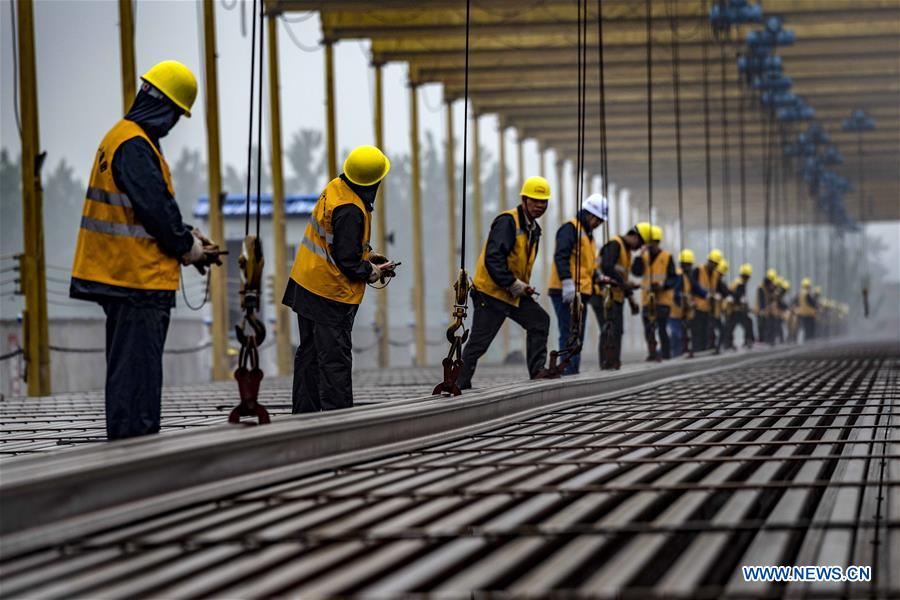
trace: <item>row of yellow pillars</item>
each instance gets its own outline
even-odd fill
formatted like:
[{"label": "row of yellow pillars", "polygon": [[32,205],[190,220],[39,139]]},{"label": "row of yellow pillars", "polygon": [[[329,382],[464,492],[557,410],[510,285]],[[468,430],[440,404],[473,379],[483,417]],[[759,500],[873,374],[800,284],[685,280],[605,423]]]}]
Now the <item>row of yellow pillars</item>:
[{"label": "row of yellow pillars", "polygon": [[[24,351],[27,368],[29,395],[45,395],[51,392],[44,253],[39,138],[33,12],[33,0],[19,0],[17,17],[20,103],[22,110],[22,170],[24,249],[21,279],[25,297],[24,326]],[[281,136],[277,22],[275,14],[267,18],[271,170],[273,190],[272,236],[275,290],[285,289],[290,258],[287,254]],[[222,187],[214,1],[203,0],[203,6],[206,121],[208,162],[209,232],[211,239],[224,240],[224,224],[221,208]],[[415,321],[415,350],[418,364],[424,364],[426,355],[425,297],[419,151],[418,84],[410,84],[410,120],[414,277],[413,302]],[[228,353],[227,285],[225,269],[212,269],[210,286],[212,353],[212,378],[224,379],[230,376]],[[119,0],[121,71],[123,111],[129,110],[137,88],[135,69],[134,26],[131,0]],[[456,184],[452,100],[445,101],[448,210],[448,265],[451,278],[457,269]],[[330,178],[339,174],[335,105],[333,40],[324,40],[327,160]],[[473,111],[471,142],[473,194],[472,218],[474,238],[480,246],[483,237],[479,115]],[[276,314],[277,366],[280,375],[291,373],[290,311],[273,298]],[[378,362],[381,367],[389,366],[389,322],[386,290],[377,295]],[[384,148],[382,64],[373,64],[375,78],[374,121],[375,145]],[[499,121],[500,209],[507,210],[505,122]],[[385,251],[387,242],[385,187],[380,186],[376,221],[378,250]],[[524,178],[523,139],[517,140],[517,164],[520,183]],[[557,162],[557,198],[563,198],[562,160]],[[541,171],[547,173],[547,148],[539,147]],[[509,332],[504,328],[502,341],[505,356],[509,351]],[[550,252],[544,248],[544,274],[549,273]],[[563,202],[559,201],[559,224],[564,218]]]}]

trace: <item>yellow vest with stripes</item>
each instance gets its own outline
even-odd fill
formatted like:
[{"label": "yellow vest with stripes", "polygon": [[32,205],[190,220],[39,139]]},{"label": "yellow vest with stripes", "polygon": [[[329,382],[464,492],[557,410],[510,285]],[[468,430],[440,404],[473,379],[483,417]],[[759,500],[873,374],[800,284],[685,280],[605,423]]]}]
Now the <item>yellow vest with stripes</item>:
[{"label": "yellow vest with stripes", "polygon": [[704,312],[709,312],[711,308],[711,298],[716,292],[721,275],[715,268],[711,275],[706,265],[702,265],[699,269],[698,284],[707,290],[707,298],[696,298],[696,310]]},{"label": "yellow vest with stripes", "polygon": [[[570,273],[573,279],[577,280],[580,294],[591,295],[593,288],[592,283],[597,251],[592,233],[583,226],[578,224],[577,219],[573,218],[568,222],[581,232],[580,241],[580,257],[578,257],[574,249],[570,257]],[[562,288],[555,261],[553,260],[548,288],[558,290]],[[576,273],[580,270],[580,277],[576,278]],[[576,262],[578,262],[580,269],[576,269]]]},{"label": "yellow vest with stripes", "polygon": [[[518,207],[501,213],[511,215],[515,221],[516,235],[515,244],[507,259],[508,267],[515,278],[530,284],[530,277],[537,253],[537,244],[533,244],[529,248],[528,233],[520,222]],[[506,289],[499,286],[491,277],[486,268],[485,258],[487,243],[486,241],[477,262],[475,276],[473,282],[475,287],[478,291],[514,306],[519,306],[520,299],[509,293]]]},{"label": "yellow vest with stripes", "polygon": [[162,155],[140,126],[133,122],[122,119],[108,132],[101,143],[94,162],[85,200],[72,270],[72,276],[80,279],[129,288],[148,290],[176,290],[179,284],[180,264],[177,258],[165,254],[157,242],[137,220],[128,196],[116,186],[112,173],[112,162],[115,152],[122,143],[137,137],[147,140],[157,157],[169,193],[174,197],[174,190],[168,165]]},{"label": "yellow vest with stripes", "polygon": [[673,292],[673,301],[671,309],[670,318],[675,319],[680,319],[684,318],[684,312],[682,306],[683,303],[691,301],[692,291],[692,287],[689,276],[685,274],[680,267],[676,267],[676,275],[682,279],[682,303],[674,303],[674,289]]},{"label": "yellow vest with stripes", "polygon": [[351,281],[339,269],[331,254],[331,246],[333,238],[332,213],[339,205],[352,204],[358,207],[364,215],[364,238],[361,242],[362,260],[368,260],[371,219],[371,215],[355,192],[341,178],[335,178],[329,182],[317,201],[296,256],[290,275],[291,279],[307,290],[330,300],[350,304],[360,304],[364,295],[366,285],[366,281]]},{"label": "yellow vest with stripes", "polygon": [[795,312],[799,316],[808,317],[812,317],[816,316],[816,308],[811,305],[809,301],[809,293],[805,290],[801,290],[798,299],[798,304]]},{"label": "yellow vest with stripes", "polygon": [[[642,305],[646,306],[649,300],[651,285],[656,283],[660,287],[664,285],[667,273],[667,269],[671,256],[668,251],[661,250],[651,264],[648,250],[643,252],[644,269],[641,287],[642,287]],[[656,301],[658,306],[664,306],[671,307],[674,302],[674,289],[667,289],[656,292]]]},{"label": "yellow vest with stripes", "polygon": [[[626,283],[628,280],[632,264],[631,251],[621,236],[617,235],[610,240],[615,241],[619,246],[619,256],[615,269],[621,276]],[[625,293],[620,287],[612,287],[613,301],[621,303],[625,302]]]}]

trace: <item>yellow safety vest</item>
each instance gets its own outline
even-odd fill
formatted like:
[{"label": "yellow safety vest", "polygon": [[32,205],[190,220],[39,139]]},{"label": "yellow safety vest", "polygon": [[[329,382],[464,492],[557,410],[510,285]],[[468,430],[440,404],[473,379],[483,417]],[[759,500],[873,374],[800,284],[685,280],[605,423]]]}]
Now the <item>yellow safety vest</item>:
[{"label": "yellow safety vest", "polygon": [[[610,239],[617,243],[620,249],[618,260],[615,269],[622,277],[623,281],[627,283],[632,263],[631,252],[624,240],[621,236],[617,235]],[[622,304],[625,300],[625,292],[618,286],[612,288],[613,300]]]},{"label": "yellow safety vest", "polygon": [[[647,306],[649,302],[651,285],[656,284],[660,286],[664,285],[666,279],[667,269],[671,256],[668,251],[661,250],[654,260],[650,263],[650,258],[649,251],[645,250],[642,254],[644,265],[644,269],[641,287],[642,305]],[[657,306],[665,306],[672,307],[674,298],[674,289],[666,289],[656,293],[656,298]]]},{"label": "yellow safety vest", "polygon": [[[580,242],[580,257],[577,257],[574,248],[570,257],[570,272],[573,280],[577,279],[580,294],[591,295],[593,289],[592,280],[595,267],[597,250],[592,233],[583,226],[578,224],[574,217],[568,222],[581,231]],[[548,288],[558,290],[562,288],[555,261],[553,260]],[[580,269],[580,278],[576,278],[576,258],[578,258]]]},{"label": "yellow safety vest", "polygon": [[802,289],[798,297],[798,303],[796,311],[795,311],[798,316],[805,317],[812,317],[816,316],[816,308],[809,303],[809,293]]},{"label": "yellow safety vest", "polygon": [[[508,267],[515,278],[530,284],[530,277],[537,253],[537,244],[531,244],[529,248],[528,233],[519,221],[519,207],[500,213],[512,216],[515,222],[516,234],[515,244],[507,259]],[[495,282],[488,273],[485,263],[487,242],[486,241],[477,262],[475,276],[473,282],[476,290],[514,306],[519,306],[520,299],[514,296]]]},{"label": "yellow safety vest", "polygon": [[329,182],[317,201],[296,256],[290,275],[291,279],[305,289],[327,299],[348,304],[360,304],[364,295],[366,285],[366,281],[351,281],[341,272],[331,254],[331,245],[333,241],[332,213],[340,205],[353,204],[360,209],[364,217],[364,237],[361,242],[362,260],[368,260],[371,219],[370,214],[357,194],[341,178],[335,178]]},{"label": "yellow safety vest", "polygon": [[775,294],[769,291],[764,284],[759,284],[758,289],[763,291],[763,298],[765,303],[765,307],[760,306],[759,297],[757,294],[756,313],[761,316],[766,317],[776,316],[778,313],[777,308],[775,305]]},{"label": "yellow safety vest", "polygon": [[112,162],[116,151],[122,143],[137,137],[145,139],[156,154],[169,193],[174,197],[174,190],[168,165],[160,152],[138,124],[122,119],[108,132],[100,144],[93,166],[84,204],[72,270],[72,277],[116,286],[146,290],[176,290],[179,284],[180,264],[178,259],[165,253],[157,242],[136,219],[130,199],[115,183],[112,173]]},{"label": "yellow safety vest", "polygon": [[696,303],[696,309],[703,312],[709,312],[711,307],[710,299],[716,292],[721,274],[715,268],[710,275],[707,264],[699,267],[698,284],[707,290],[707,298],[697,298]]}]

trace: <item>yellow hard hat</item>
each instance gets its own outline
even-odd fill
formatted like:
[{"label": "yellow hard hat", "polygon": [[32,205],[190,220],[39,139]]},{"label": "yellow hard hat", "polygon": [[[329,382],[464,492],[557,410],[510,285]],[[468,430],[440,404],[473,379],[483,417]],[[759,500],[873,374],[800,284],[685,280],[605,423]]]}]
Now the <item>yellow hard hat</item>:
[{"label": "yellow hard hat", "polygon": [[822,292],[822,290],[821,286],[816,286],[814,289],[814,293],[819,296]]},{"label": "yellow hard hat", "polygon": [[521,189],[520,195],[525,196],[531,199],[549,201],[551,197],[551,189],[548,180],[540,176],[532,176],[525,180]]},{"label": "yellow hard hat", "polygon": [[683,263],[692,264],[694,263],[695,257],[693,251],[689,249],[683,249],[680,253],[679,258],[679,262]]},{"label": "yellow hard hat", "polygon": [[651,224],[648,222],[640,222],[635,225],[634,229],[642,239],[643,243],[647,244],[651,240],[652,230]]},{"label": "yellow hard hat", "polygon": [[664,235],[662,227],[653,225],[651,229],[651,235],[652,241],[663,241],[663,235]]},{"label": "yellow hard hat", "polygon": [[720,249],[712,249],[708,255],[708,260],[715,263],[718,263],[723,260],[723,255]]},{"label": "yellow hard hat", "polygon": [[781,281],[781,285],[785,290],[789,290],[791,286],[790,281],[786,280],[787,279],[782,279]]},{"label": "yellow hard hat", "polygon": [[197,96],[198,86],[196,78],[189,68],[176,60],[166,60],[155,65],[142,75],[142,79],[156,88],[170,100],[184,111],[186,117],[191,117],[191,108]]},{"label": "yellow hard hat", "polygon": [[722,275],[727,274],[729,269],[729,264],[727,260],[723,259],[717,264],[716,270]]},{"label": "yellow hard hat", "polygon": [[343,166],[344,175],[353,183],[362,186],[371,186],[382,180],[390,170],[390,161],[381,150],[373,146],[365,145],[355,148],[345,159]]},{"label": "yellow hard hat", "polygon": [[805,288],[807,288],[811,286],[811,279],[808,277],[804,277],[801,282],[801,286]]},{"label": "yellow hard hat", "polygon": [[753,271],[751,263],[743,263],[740,268],[740,275],[750,277]]},{"label": "yellow hard hat", "polygon": [[766,272],[766,279],[774,283],[775,283],[778,278],[777,272],[774,268],[769,268]]}]

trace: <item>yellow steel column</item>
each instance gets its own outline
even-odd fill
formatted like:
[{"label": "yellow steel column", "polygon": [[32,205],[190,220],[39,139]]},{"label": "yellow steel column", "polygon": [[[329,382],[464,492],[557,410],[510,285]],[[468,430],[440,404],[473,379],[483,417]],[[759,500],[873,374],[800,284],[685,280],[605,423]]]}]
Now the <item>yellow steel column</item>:
[{"label": "yellow steel column", "polygon": [[483,223],[482,197],[481,190],[481,176],[479,130],[479,117],[473,109],[472,116],[472,147],[471,151],[472,157],[473,201],[473,208],[472,212],[474,241],[472,254],[477,258],[484,243],[482,227]]},{"label": "yellow steel column", "polygon": [[327,161],[328,171],[326,181],[338,176],[336,117],[335,119],[334,69],[333,41],[327,39],[322,42],[324,46],[325,74],[326,123],[327,151]]},{"label": "yellow steel column", "polygon": [[[507,185],[505,135],[506,126],[503,117],[499,115],[498,120],[498,169],[499,191],[499,211],[502,212],[508,209],[507,194]],[[508,320],[505,320],[501,332],[501,346],[504,360],[509,355],[510,347],[510,340]]]},{"label": "yellow steel column", "polygon": [[[456,211],[455,150],[453,120],[453,104],[451,99],[446,99],[445,105],[446,111],[446,144],[445,155],[447,190],[448,232],[448,280],[453,281],[457,272],[457,249]],[[452,298],[452,292],[448,291],[448,298]]]},{"label": "yellow steel column", "polygon": [[[378,344],[378,363],[381,368],[389,368],[390,360],[388,302],[387,287],[377,292],[376,326],[379,333]],[[375,78],[374,121],[375,145],[384,152],[383,110],[383,75],[381,63],[373,63]],[[385,185],[381,184],[378,189],[376,200],[377,243],[379,252],[387,255],[387,228],[385,194]]]},{"label": "yellow steel column", "polygon": [[[280,85],[279,76],[277,15],[270,14],[267,19],[270,116],[271,150],[271,169],[273,193],[272,202],[272,231],[274,262],[273,270],[275,294],[280,294],[286,287],[289,268],[287,253],[286,228],[280,110]],[[285,376],[293,372],[292,348],[290,332],[290,311],[277,296],[271,299],[274,307],[276,320],[276,359],[279,375]]]},{"label": "yellow steel column", "polygon": [[[209,218],[210,238],[221,245],[225,241],[224,226],[220,202],[220,197],[222,192],[218,95],[214,2],[206,0],[203,4],[204,26],[204,45],[205,85],[208,175]],[[212,337],[212,375],[214,380],[223,380],[230,377],[229,361],[227,356],[229,323],[228,318],[227,271],[224,267],[219,269],[210,269],[210,297],[212,309],[211,333]]]},{"label": "yellow steel column", "polygon": [[426,346],[426,328],[424,298],[424,267],[421,205],[419,140],[417,96],[417,84],[410,83],[410,116],[411,160],[412,208],[414,274],[413,299],[415,322],[415,347],[416,351],[415,364],[421,366],[427,365]]},{"label": "yellow steel column", "polygon": [[120,59],[121,65],[121,75],[123,95],[123,114],[128,112],[133,102],[137,90],[135,68],[134,25],[132,0],[119,0]]},{"label": "yellow steel column", "polygon": [[17,3],[18,15],[17,20],[19,68],[19,104],[23,109],[21,113],[21,159],[24,254],[21,276],[26,305],[23,324],[26,362],[28,377],[27,386],[30,397],[51,394],[51,380],[48,338],[47,303],[42,205],[43,201],[40,168],[45,155],[39,151],[39,127],[33,17],[33,0],[21,0]]}]

